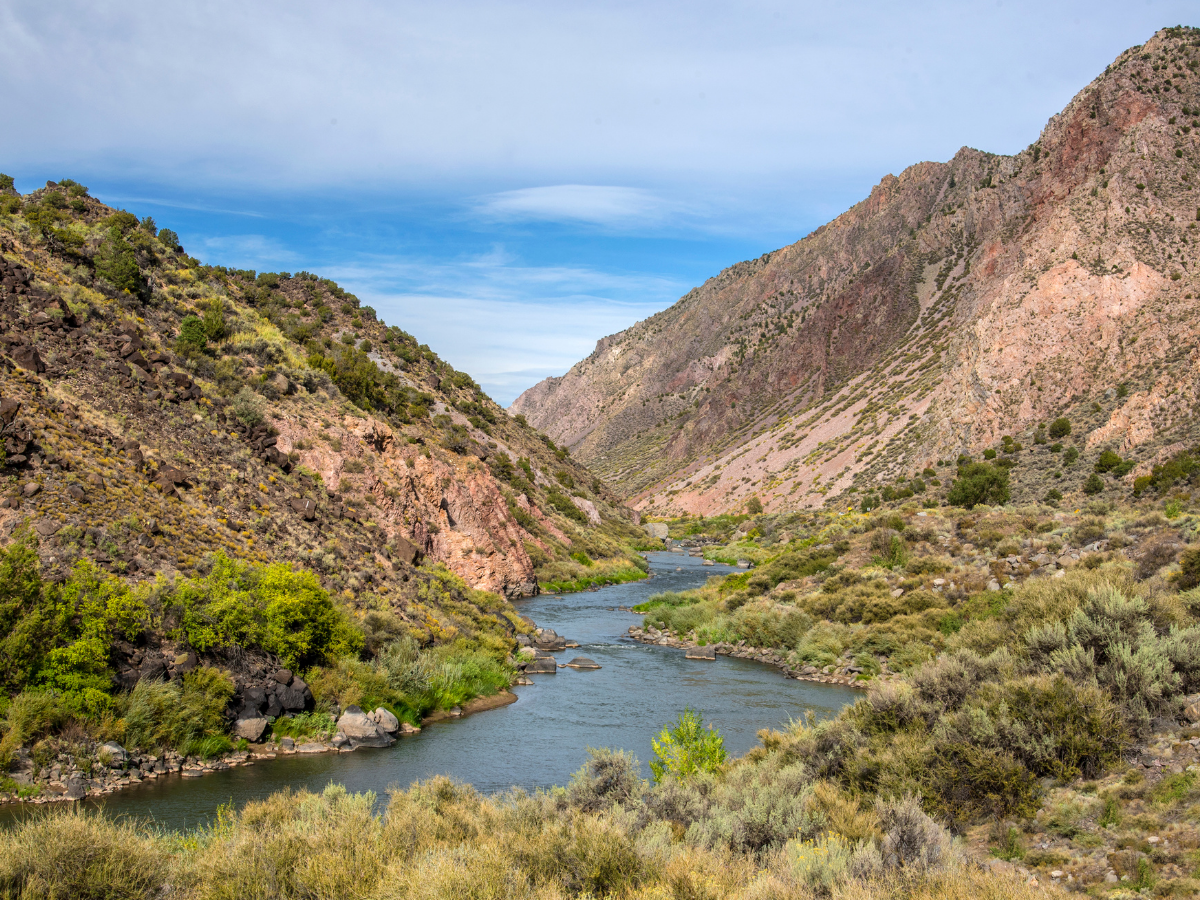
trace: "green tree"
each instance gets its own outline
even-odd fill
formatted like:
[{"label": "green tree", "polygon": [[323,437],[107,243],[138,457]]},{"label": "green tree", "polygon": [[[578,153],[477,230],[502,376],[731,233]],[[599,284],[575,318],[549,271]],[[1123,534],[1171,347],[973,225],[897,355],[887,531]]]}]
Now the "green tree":
[{"label": "green tree", "polygon": [[141,276],[133,249],[125,239],[120,229],[115,226],[110,229],[95,258],[96,272],[119,290],[127,291],[133,294],[139,293],[142,287]]},{"label": "green tree", "polygon": [[1101,453],[1096,462],[1094,468],[1096,473],[1105,473],[1113,470],[1122,463],[1120,456],[1111,450],[1106,450]]},{"label": "green tree", "polygon": [[1072,429],[1070,421],[1064,417],[1059,417],[1052,422],[1049,427],[1048,432],[1050,438],[1056,440],[1066,436],[1070,434]]},{"label": "green tree", "polygon": [[757,496],[751,496],[746,503],[746,510],[751,515],[760,515],[763,511],[763,507],[761,502]]},{"label": "green tree", "polygon": [[224,339],[228,334],[224,305],[220,299],[213,299],[205,309],[203,319],[203,330],[208,341],[216,343]]},{"label": "green tree", "polygon": [[656,782],[661,782],[665,777],[688,778],[702,772],[715,772],[724,762],[727,756],[723,738],[718,730],[710,725],[706,730],[702,725],[701,714],[690,707],[685,707],[673,728],[665,726],[657,739],[651,739],[655,757],[649,764]]},{"label": "green tree", "polygon": [[193,315],[188,315],[181,322],[178,342],[183,350],[203,351],[207,345],[207,337],[203,321],[200,317]]},{"label": "green tree", "polygon": [[157,237],[164,246],[173,251],[180,249],[180,242],[178,236],[173,230],[167,229],[163,229],[158,232]]},{"label": "green tree", "polygon": [[959,467],[958,477],[951,487],[947,498],[950,504],[968,509],[980,504],[998,505],[1007,502],[1009,498],[1009,474],[1007,469],[986,463],[970,462]]},{"label": "green tree", "polygon": [[1093,471],[1087,478],[1082,487],[1085,494],[1092,495],[1099,493],[1104,490],[1105,484],[1102,478]]},{"label": "green tree", "polygon": [[40,666],[42,655],[53,641],[53,611],[45,599],[35,536],[25,530],[6,548],[0,551],[0,636],[0,688],[7,693],[17,693],[30,682]]}]

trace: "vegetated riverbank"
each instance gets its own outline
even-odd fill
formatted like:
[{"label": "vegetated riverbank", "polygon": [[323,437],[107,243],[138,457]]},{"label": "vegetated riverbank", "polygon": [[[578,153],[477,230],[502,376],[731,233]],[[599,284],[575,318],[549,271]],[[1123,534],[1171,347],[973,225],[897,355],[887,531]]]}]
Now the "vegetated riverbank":
[{"label": "vegetated riverbank", "polygon": [[[693,651],[709,651],[713,656],[721,655],[758,662],[779,668],[785,677],[819,683],[844,685],[854,687],[863,687],[868,678],[862,674],[862,669],[849,659],[844,658],[820,671],[814,666],[806,666],[801,669],[794,669],[786,657],[775,649],[747,646],[744,639],[735,644],[720,642],[711,645],[701,642],[693,632],[683,636],[667,631],[662,631],[652,626],[642,628],[630,626],[628,634],[631,639],[643,643]],[[886,660],[880,662],[881,670],[877,677],[883,679],[893,679],[900,676],[883,670],[886,664]]]}]

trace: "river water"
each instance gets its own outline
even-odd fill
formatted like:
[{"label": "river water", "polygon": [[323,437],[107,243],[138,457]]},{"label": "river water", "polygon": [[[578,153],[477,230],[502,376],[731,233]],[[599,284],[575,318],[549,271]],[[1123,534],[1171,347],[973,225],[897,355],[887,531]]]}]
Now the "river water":
[{"label": "river water", "polygon": [[740,755],[756,745],[757,730],[785,725],[809,710],[826,719],[860,695],[850,688],[787,679],[773,666],[719,656],[715,661],[686,660],[683,650],[642,645],[625,637],[629,625],[640,623],[641,617],[615,608],[641,603],[652,593],[698,587],[711,575],[734,571],[724,566],[703,567],[700,560],[676,553],[650,553],[653,579],[581,593],[541,596],[516,603],[520,612],[582,646],[555,654],[560,663],[584,655],[601,665],[601,670],[559,669],[556,675],[532,675],[533,685],[512,688],[520,699],[509,706],[431,725],[385,749],[361,749],[352,753],[282,757],[197,778],[162,777],[108,796],[93,804],[111,813],[152,820],[168,828],[181,829],[208,822],[222,803],[242,804],[288,787],[318,790],[333,781],[353,790],[380,793],[443,773],[489,793],[517,786],[529,789],[564,784],[586,760],[588,747],[622,748],[634,752],[647,776],[652,739],[689,704],[720,730],[731,755]]}]

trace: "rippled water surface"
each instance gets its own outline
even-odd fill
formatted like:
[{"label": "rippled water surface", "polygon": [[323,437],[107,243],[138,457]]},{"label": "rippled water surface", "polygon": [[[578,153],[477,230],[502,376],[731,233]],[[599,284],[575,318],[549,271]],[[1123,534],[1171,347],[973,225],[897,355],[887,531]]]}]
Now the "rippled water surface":
[{"label": "rippled water surface", "polygon": [[535,598],[517,603],[520,612],[582,646],[555,654],[561,663],[582,654],[602,665],[599,671],[559,670],[557,674],[533,676],[534,685],[513,688],[520,699],[509,706],[430,726],[386,749],[364,749],[352,753],[280,758],[193,779],[171,776],[110,795],[97,804],[111,812],[149,818],[175,829],[207,822],[221,803],[242,804],[286,787],[319,789],[331,782],[344,783],[351,791],[385,792],[390,785],[402,785],[444,773],[489,793],[518,785],[529,789],[565,783],[585,761],[588,747],[611,747],[632,750],[643,763],[651,754],[651,739],[688,704],[704,713],[704,720],[720,729],[732,754],[742,754],[756,744],[757,730],[781,725],[811,709],[820,717],[830,716],[858,695],[849,688],[785,679],[777,669],[753,662],[719,657],[714,661],[687,660],[682,650],[641,645],[625,637],[628,627],[641,621],[640,617],[614,608],[639,604],[654,592],[695,588],[712,575],[732,571],[722,566],[702,567],[700,560],[673,553],[650,554],[654,579],[591,592]]}]

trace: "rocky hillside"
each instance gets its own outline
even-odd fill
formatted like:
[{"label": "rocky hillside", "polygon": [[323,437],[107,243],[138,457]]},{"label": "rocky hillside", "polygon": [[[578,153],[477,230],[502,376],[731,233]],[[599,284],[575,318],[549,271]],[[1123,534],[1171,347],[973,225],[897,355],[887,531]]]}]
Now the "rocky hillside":
[{"label": "rocky hillside", "polygon": [[286,561],[316,574],[323,588],[359,610],[388,609],[428,641],[452,637],[467,598],[431,591],[429,571],[439,563],[471,589],[518,597],[537,593],[539,565],[560,579],[601,559],[614,568],[633,568],[626,549],[633,518],[612,493],[545,436],[505,414],[470,379],[332,282],[308,273],[258,273],[207,266],[186,254],[173,232],[104,205],[70,179],[20,197],[8,176],[0,177],[0,413],[3,435],[0,535],[4,542],[30,526],[38,537],[42,577],[61,583],[80,558],[133,582],[163,577],[206,575],[217,551],[253,566]]},{"label": "rocky hillside", "polygon": [[1002,438],[1029,439],[1058,415],[1070,416],[1081,452],[1114,450],[1138,463],[1130,481],[1189,441],[1196,402],[1200,153],[1200,30],[1174,27],[1125,52],[1048,123],[1038,140],[1013,157],[964,148],[948,163],[923,162],[883,179],[865,201],[797,243],[725,270],[650,319],[605,339],[563,377],[547,379],[523,394],[511,408],[570,449],[645,512],[707,514],[741,508],[753,496],[771,511],[823,504],[957,457],[1000,445]]}]

